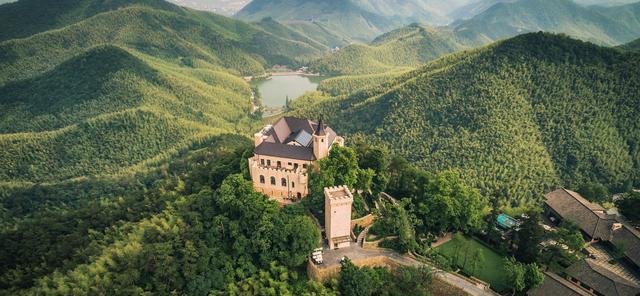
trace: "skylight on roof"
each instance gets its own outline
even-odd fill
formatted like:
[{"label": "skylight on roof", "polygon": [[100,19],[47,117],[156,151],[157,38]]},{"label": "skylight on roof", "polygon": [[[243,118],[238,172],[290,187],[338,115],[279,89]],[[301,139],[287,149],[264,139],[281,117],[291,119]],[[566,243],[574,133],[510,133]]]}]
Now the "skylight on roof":
[{"label": "skylight on roof", "polygon": [[309,145],[310,144],[313,136],[304,130],[300,130],[297,134],[294,139],[294,141],[305,147]]}]

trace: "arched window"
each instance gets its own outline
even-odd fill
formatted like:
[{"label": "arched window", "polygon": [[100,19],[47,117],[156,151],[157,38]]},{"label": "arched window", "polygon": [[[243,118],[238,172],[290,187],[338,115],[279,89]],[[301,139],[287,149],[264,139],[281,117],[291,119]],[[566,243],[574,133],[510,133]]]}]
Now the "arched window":
[{"label": "arched window", "polygon": [[262,175],[260,175],[260,183],[263,184],[265,183],[265,177]]},{"label": "arched window", "polygon": [[272,176],[271,178],[270,176],[270,181],[271,185],[276,185],[276,178]]},{"label": "arched window", "polygon": [[277,161],[277,167],[280,168],[281,168],[281,161]]},{"label": "arched window", "polygon": [[285,187],[287,186],[287,182],[286,178],[281,178],[281,184],[284,188]]},{"label": "arched window", "polygon": [[291,187],[294,188],[295,188],[295,182],[291,182]]}]

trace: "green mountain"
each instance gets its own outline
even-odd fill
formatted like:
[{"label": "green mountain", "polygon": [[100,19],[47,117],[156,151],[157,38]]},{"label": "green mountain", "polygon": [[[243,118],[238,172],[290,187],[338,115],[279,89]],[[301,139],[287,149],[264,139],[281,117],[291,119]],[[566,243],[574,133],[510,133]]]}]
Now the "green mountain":
[{"label": "green mountain", "polygon": [[[303,32],[305,27],[319,26],[333,35],[345,38],[350,41],[369,42],[379,35],[415,22],[427,23],[433,25],[444,25],[452,21],[446,16],[449,12],[457,7],[473,2],[472,0],[439,1],[419,0],[349,0],[345,1],[327,0],[318,1],[306,0],[254,0],[236,14],[237,18],[248,21],[255,22],[267,17],[271,17],[279,21],[296,27]],[[333,47],[341,44],[327,44]]]},{"label": "green mountain", "polygon": [[49,72],[0,87],[1,98],[0,127],[0,178],[6,181],[52,181],[84,176],[119,173],[156,158],[169,155],[174,151],[207,137],[225,132],[247,132],[240,127],[248,126],[251,109],[249,87],[243,80],[225,73],[211,70],[182,68],[154,60],[118,47],[107,45],[91,49],[61,64]]},{"label": "green mountain", "polygon": [[490,41],[509,37],[524,33],[541,31],[563,33],[583,40],[605,45],[615,45],[628,42],[640,36],[640,26],[637,21],[640,16],[640,3],[605,8],[601,7],[586,7],[569,0],[522,0],[513,2],[501,2],[468,20],[459,21],[451,25],[459,38],[464,38],[475,44],[484,44]]},{"label": "green mountain", "polygon": [[500,39],[511,37],[526,32],[545,31],[563,33],[579,39],[605,45],[614,45],[629,41],[640,36],[640,3],[608,7],[585,7],[568,0],[489,0],[474,2],[464,7],[471,14],[482,11],[470,19],[458,21],[448,26],[432,28],[425,25],[414,24],[400,28],[378,36],[369,45],[357,44],[350,45],[334,53],[326,54],[310,64],[313,69],[324,73],[338,75],[357,75],[381,73],[411,68],[453,52],[484,45]]},{"label": "green mountain", "polygon": [[322,100],[318,104],[298,109],[298,115],[321,116],[335,128],[350,135],[362,134],[404,156],[427,170],[434,172],[452,168],[460,170],[467,181],[481,189],[484,196],[495,197],[502,205],[519,206],[539,201],[545,191],[558,185],[574,187],[584,183],[597,182],[616,190],[626,189],[633,183],[640,186],[640,114],[639,53],[622,53],[616,49],[600,47],[563,36],[532,32],[479,49],[455,54],[434,61],[411,73],[393,77],[380,85],[363,89],[351,95]]},{"label": "green mountain", "polygon": [[343,48],[337,52],[328,54],[309,64],[313,70],[334,75],[357,75],[378,73],[407,68],[413,68],[452,52],[466,48],[463,44],[459,43],[451,33],[443,29],[434,29],[424,25],[414,24],[384,34],[376,38],[370,45],[354,44]]},{"label": "green mountain", "polygon": [[81,51],[102,44],[113,44],[137,50],[143,53],[186,65],[203,62],[240,74],[263,73],[265,65],[274,64],[289,64],[295,62],[294,58],[318,54],[318,50],[306,44],[280,38],[248,24],[211,14],[182,10],[178,13],[170,11],[135,6],[100,14],[63,28],[45,32],[22,39],[14,39],[0,43],[0,66],[4,69],[0,74],[0,85],[45,72]]},{"label": "green mountain", "polygon": [[63,27],[83,20],[100,13],[111,11],[135,5],[145,6],[155,8],[178,11],[179,8],[164,1],[142,0],[64,0],[56,1],[54,6],[50,1],[38,0],[21,0],[16,2],[3,5],[0,9],[0,41],[18,38],[24,38],[42,32]]},{"label": "green mountain", "polygon": [[632,51],[637,50],[635,51],[640,50],[640,39],[637,39],[633,41],[623,45],[619,46],[619,48],[626,50]]},{"label": "green mountain", "polygon": [[29,8],[30,15],[42,15],[57,20],[33,25],[24,30],[18,30],[20,22],[2,18],[2,22],[16,22],[17,26],[1,26],[2,36],[34,35],[0,42],[0,123],[0,178],[5,182],[51,182],[88,176],[108,175],[141,170],[184,149],[223,133],[248,134],[258,121],[252,114],[250,85],[238,76],[262,72],[272,64],[294,64],[300,59],[328,50],[323,45],[274,22],[252,25],[210,13],[194,11],[161,1],[67,1],[51,9],[43,1],[24,0],[0,7],[0,14],[7,15]]}]

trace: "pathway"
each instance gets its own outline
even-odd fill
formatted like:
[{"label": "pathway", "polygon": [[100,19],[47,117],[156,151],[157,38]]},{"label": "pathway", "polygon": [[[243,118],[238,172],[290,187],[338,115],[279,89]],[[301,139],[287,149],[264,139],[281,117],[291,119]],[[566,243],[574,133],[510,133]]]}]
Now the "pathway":
[{"label": "pathway", "polygon": [[417,267],[422,266],[427,266],[433,268],[436,272],[436,276],[448,284],[459,288],[470,295],[477,296],[498,296],[498,294],[489,289],[487,289],[458,275],[447,272],[436,268],[428,264],[407,256],[403,256],[396,252],[391,250],[371,249],[364,249],[353,243],[351,247],[333,250],[324,250],[323,254],[324,264],[317,266],[321,269],[330,268],[340,263],[342,257],[347,257],[354,260],[370,258],[380,256],[384,256],[394,260],[401,265]]},{"label": "pathway", "polygon": [[372,226],[373,224],[368,226],[363,230],[361,232],[358,236],[356,242],[357,246],[363,247],[364,238],[365,238],[369,230]]}]

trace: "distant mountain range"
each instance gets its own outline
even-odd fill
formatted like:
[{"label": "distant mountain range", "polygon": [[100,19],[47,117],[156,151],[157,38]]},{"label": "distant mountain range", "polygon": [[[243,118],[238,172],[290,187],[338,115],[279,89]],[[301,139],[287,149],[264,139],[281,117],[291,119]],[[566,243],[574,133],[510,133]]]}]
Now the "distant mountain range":
[{"label": "distant mountain range", "polygon": [[277,20],[295,26],[315,24],[355,41],[368,42],[381,34],[414,22],[423,22],[435,25],[444,25],[451,21],[446,14],[458,6],[472,2],[473,0],[439,1],[421,0],[350,0],[346,1],[326,0],[321,1],[313,0],[254,0],[235,15],[242,20],[254,22],[266,17],[272,17]]},{"label": "distant mountain range", "polygon": [[347,46],[335,53],[328,54],[310,64],[313,69],[320,72],[340,75],[369,74],[414,67],[453,52],[485,45],[495,41],[525,33],[541,31],[563,33],[586,41],[609,46],[623,44],[640,37],[640,2],[626,5],[609,7],[595,6],[588,7],[579,5],[569,0],[520,0],[516,1],[485,1],[485,3],[496,3],[482,12],[467,20],[459,20],[447,27],[430,27],[426,25],[414,24],[380,35],[368,45],[356,44]]},{"label": "distant mountain range", "polygon": [[170,0],[171,2],[182,6],[200,10],[213,12],[227,16],[230,16],[236,13],[252,0]]},{"label": "distant mountain range", "polygon": [[614,1],[602,0],[598,1],[546,0],[466,0],[450,1],[404,0],[385,1],[381,0],[316,1],[306,0],[254,0],[237,13],[236,17],[242,20],[253,22],[259,21],[263,18],[270,17],[295,29],[311,25],[320,26],[338,36],[354,41],[367,43],[383,33],[414,23],[423,23],[433,26],[451,25],[458,37],[466,39],[472,44],[477,45],[527,32],[540,31],[548,31],[565,33],[586,40],[602,44],[614,45],[626,42],[638,37],[638,3],[620,6],[632,2],[628,0]]}]

